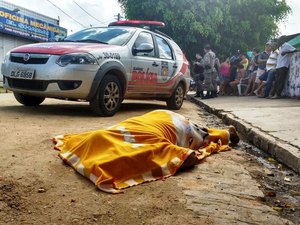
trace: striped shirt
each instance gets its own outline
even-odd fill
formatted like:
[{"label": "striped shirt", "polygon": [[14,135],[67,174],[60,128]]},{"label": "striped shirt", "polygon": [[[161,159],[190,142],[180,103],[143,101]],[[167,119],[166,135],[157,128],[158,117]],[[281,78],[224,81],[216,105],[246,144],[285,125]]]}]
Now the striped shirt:
[{"label": "striped shirt", "polygon": [[273,51],[272,51],[267,61],[266,66],[266,71],[272,70],[276,69],[278,54],[279,56],[279,51],[277,50]]}]

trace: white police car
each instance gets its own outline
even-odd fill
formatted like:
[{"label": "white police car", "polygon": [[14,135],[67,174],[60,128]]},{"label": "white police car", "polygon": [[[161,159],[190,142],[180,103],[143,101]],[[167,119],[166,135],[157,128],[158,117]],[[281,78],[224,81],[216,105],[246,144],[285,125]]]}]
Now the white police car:
[{"label": "white police car", "polygon": [[[106,116],[112,116],[117,112],[123,99],[157,99],[166,101],[168,108],[176,110],[181,108],[190,84],[190,73],[189,64],[180,48],[171,38],[152,29],[156,27],[164,26],[163,22],[149,21],[125,20],[112,23],[107,27],[91,28],[80,31],[69,36],[61,42],[54,42],[31,44],[18,47],[7,53],[1,68],[5,88],[13,92],[17,101],[26,106],[36,106],[42,103],[45,98],[54,98],[70,100],[85,100],[89,102],[92,109],[97,115]],[[151,29],[140,28],[146,26]]]}]

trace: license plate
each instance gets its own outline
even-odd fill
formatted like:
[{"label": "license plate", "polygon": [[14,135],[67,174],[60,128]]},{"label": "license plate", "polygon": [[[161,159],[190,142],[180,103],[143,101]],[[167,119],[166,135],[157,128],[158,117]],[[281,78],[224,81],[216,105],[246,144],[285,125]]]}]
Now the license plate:
[{"label": "license plate", "polygon": [[33,79],[35,71],[34,70],[30,70],[30,69],[28,70],[15,70],[11,71],[11,73],[10,77],[14,78],[23,79]]}]

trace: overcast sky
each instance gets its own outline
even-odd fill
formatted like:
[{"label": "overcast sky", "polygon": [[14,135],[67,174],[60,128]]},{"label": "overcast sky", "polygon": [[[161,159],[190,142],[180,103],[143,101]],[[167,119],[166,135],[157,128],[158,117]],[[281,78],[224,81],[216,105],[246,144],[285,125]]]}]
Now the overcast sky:
[{"label": "overcast sky", "polygon": [[[107,25],[108,23],[116,20],[116,14],[121,13],[121,9],[117,1],[118,0],[9,0],[5,0],[12,3],[29,9],[54,18],[60,18],[60,25],[63,27],[68,29],[68,34],[70,34],[86,27],[95,26],[100,26]],[[288,5],[292,8],[293,11],[286,21],[283,22],[279,25],[281,34],[286,35],[300,33],[300,0],[287,0]],[[72,19],[66,15],[61,11],[58,8],[62,9],[65,13],[72,17]],[[90,13],[93,17],[89,16]],[[49,3],[52,2],[53,4]],[[53,6],[56,5],[57,7]],[[83,8],[84,10],[80,9]]]},{"label": "overcast sky", "polygon": [[282,22],[279,27],[282,35],[288,35],[298,33],[300,33],[300,0],[286,0],[288,4],[291,8],[292,9],[292,13],[289,16],[286,21]]}]

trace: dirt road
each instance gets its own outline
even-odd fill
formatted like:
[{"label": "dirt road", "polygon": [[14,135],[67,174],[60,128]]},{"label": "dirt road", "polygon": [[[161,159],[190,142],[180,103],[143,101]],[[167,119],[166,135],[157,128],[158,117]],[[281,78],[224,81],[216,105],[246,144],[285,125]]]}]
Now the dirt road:
[{"label": "dirt road", "polygon": [[[251,174],[269,172],[255,163],[247,153],[239,150],[235,150],[211,156],[193,169],[167,179],[144,184],[127,189],[121,194],[116,195],[104,193],[96,189],[93,183],[77,174],[57,157],[57,151],[53,150],[52,137],[59,134],[76,133],[107,127],[129,117],[139,115],[152,110],[165,107],[165,103],[155,102],[143,102],[125,101],[119,113],[111,118],[94,117],[87,103],[78,103],[55,100],[47,100],[39,107],[23,107],[16,102],[11,94],[0,94],[0,135],[1,139],[0,156],[0,224],[111,224],[121,225],[144,224],[166,225],[193,224],[291,224],[297,220],[289,221],[280,217],[277,211],[273,209],[265,203],[265,196],[259,183],[252,178]],[[185,101],[183,108],[178,112],[201,124],[211,126],[210,122],[203,119],[203,112],[194,104]]]}]

